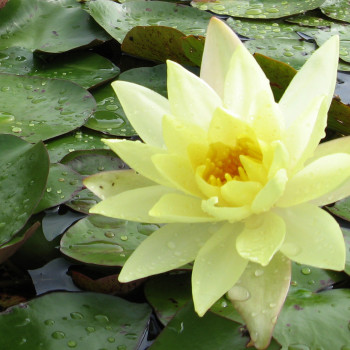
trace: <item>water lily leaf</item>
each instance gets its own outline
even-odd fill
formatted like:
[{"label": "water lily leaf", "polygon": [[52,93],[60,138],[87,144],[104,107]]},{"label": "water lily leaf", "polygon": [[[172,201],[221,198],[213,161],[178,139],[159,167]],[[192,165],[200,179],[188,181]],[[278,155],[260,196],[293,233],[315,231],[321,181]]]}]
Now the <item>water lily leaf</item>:
[{"label": "water lily leaf", "polygon": [[78,350],[87,349],[104,349],[109,350],[116,349],[117,344],[122,349],[129,349],[136,348],[145,330],[151,311],[147,304],[132,303],[117,297],[94,293],[68,293],[60,292],[48,294],[10,309],[0,315],[0,326],[7,336],[0,339],[0,347],[6,349],[10,343],[12,350],[33,350],[59,350],[73,348]]},{"label": "water lily leaf", "polygon": [[97,103],[97,107],[95,113],[89,118],[85,124],[85,127],[108,134],[118,136],[132,136],[137,134],[128,120],[115,93],[110,84],[109,84],[96,88],[92,93]]},{"label": "water lily leaf", "polygon": [[345,349],[350,346],[349,329],[349,319],[348,312],[343,312],[350,309],[350,289],[337,289],[315,294],[308,291],[301,291],[297,294],[289,295],[287,298],[276,325],[274,333],[274,338],[286,349]]},{"label": "water lily leaf", "polygon": [[221,0],[213,2],[195,0],[191,2],[191,5],[202,10],[208,10],[218,14],[234,16],[234,17],[257,18],[278,18],[301,13],[317,8],[325,1],[323,0],[312,0],[305,2],[270,0]]},{"label": "water lily leaf", "polygon": [[0,135],[0,202],[3,203],[0,213],[0,245],[4,244],[11,240],[16,233],[22,228],[33,212],[39,201],[45,188],[49,167],[49,159],[44,145],[40,142],[34,145],[28,143],[12,135]]},{"label": "water lily leaf", "polygon": [[348,197],[338,201],[333,205],[326,208],[333,214],[336,215],[341,218],[345,220],[350,221],[350,197]]},{"label": "water lily leaf", "polygon": [[113,219],[97,215],[93,215],[81,220],[69,229],[64,235],[61,241],[61,252],[74,259],[85,263],[108,266],[122,266],[130,255],[136,248],[147,236],[158,228],[158,226],[127,221]]},{"label": "water lily leaf", "polygon": [[136,26],[127,33],[122,43],[122,51],[134,56],[141,57],[145,59],[160,62],[164,62],[168,59],[186,65],[190,65],[191,61],[186,56],[183,51],[181,39],[185,36],[182,32],[174,28],[162,26]]},{"label": "water lily leaf", "polygon": [[72,198],[73,194],[83,187],[82,180],[82,176],[74,171],[69,167],[62,164],[51,164],[47,183],[46,190],[42,198],[35,211],[35,212],[39,212],[46,209],[63,203]]},{"label": "water lily leaf", "polygon": [[105,150],[110,148],[101,141],[102,138],[108,138],[108,136],[103,135],[97,132],[93,131],[87,129],[82,131],[80,130],[76,132],[62,136],[53,140],[49,140],[46,145],[49,153],[51,163],[59,162],[62,158],[68,154],[77,150],[105,149]]},{"label": "water lily leaf", "polygon": [[100,0],[89,2],[89,11],[92,17],[115,39],[120,43],[122,43],[127,33],[135,26],[163,26],[175,28],[187,35],[204,35],[211,16],[209,13],[201,12],[189,7],[160,1],[133,1],[122,4],[107,0]]},{"label": "water lily leaf", "polygon": [[0,49],[5,49],[14,46],[18,46],[33,50],[39,50],[47,52],[63,52],[98,41],[103,41],[108,40],[108,36],[90,17],[80,6],[77,2],[72,0],[58,1],[34,0],[29,1],[23,0],[12,0],[0,11]]},{"label": "water lily leaf", "polygon": [[82,125],[85,121],[93,112],[95,105],[92,95],[86,90],[79,86],[68,81],[25,76],[21,76],[6,74],[0,74],[1,83],[0,106],[0,132],[17,135],[30,142],[36,142],[40,140],[45,140],[68,132]]},{"label": "water lily leaf", "polygon": [[344,272],[345,271],[349,276],[350,274],[350,229],[342,227],[342,231],[344,236],[344,239],[346,247],[346,264]]},{"label": "water lily leaf", "polygon": [[74,195],[71,200],[65,203],[67,206],[74,210],[85,214],[89,214],[89,210],[100,201],[99,197],[98,197],[88,189],[83,189],[83,190]]},{"label": "water lily leaf", "polygon": [[[190,349],[213,350],[211,349],[222,350],[232,349],[239,350],[244,350],[249,339],[244,332],[240,324],[218,316],[209,311],[203,317],[199,317],[194,311],[192,303],[188,303],[180,310],[151,346],[149,350],[167,350]],[[274,341],[269,348],[269,350],[275,350],[280,348]]]},{"label": "water lily leaf", "polygon": [[191,36],[184,37],[180,40],[182,40],[182,48],[186,56],[191,62],[197,66],[200,66],[201,64],[204,47],[205,38],[202,36],[197,36],[189,35]]},{"label": "water lily leaf", "polygon": [[17,47],[11,47],[0,51],[0,73],[8,73],[12,74],[25,75],[29,73],[34,65],[34,55],[31,50],[25,48]]},{"label": "water lily leaf", "polygon": [[337,20],[348,22],[350,22],[350,15],[349,4],[348,0],[326,0],[320,7],[321,11],[327,16]]},{"label": "water lily leaf", "polygon": [[346,72],[338,72],[337,79],[337,84],[335,90],[335,95],[339,97],[342,103],[346,104],[350,104],[350,94],[347,92],[350,91],[350,74]]},{"label": "water lily leaf", "polygon": [[[309,14],[303,14],[295,16],[290,17],[285,19],[286,22],[293,23],[297,24],[301,26],[314,27],[326,26],[330,26],[333,22],[328,20],[324,18],[319,15],[318,11],[311,11],[307,13]],[[300,28],[300,31],[302,31],[302,28]]]}]

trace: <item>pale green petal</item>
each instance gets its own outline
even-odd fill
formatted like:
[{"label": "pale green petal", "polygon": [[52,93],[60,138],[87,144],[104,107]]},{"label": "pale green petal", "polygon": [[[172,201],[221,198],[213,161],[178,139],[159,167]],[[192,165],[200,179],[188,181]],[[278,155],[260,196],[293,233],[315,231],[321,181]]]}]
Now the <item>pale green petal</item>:
[{"label": "pale green petal", "polygon": [[251,210],[255,213],[259,213],[268,211],[279,199],[283,194],[285,190],[286,184],[288,180],[287,173],[285,169],[281,169],[276,172],[275,176],[270,179],[263,188],[257,195],[251,205]]},{"label": "pale green petal", "polygon": [[282,209],[276,208],[275,211],[286,222],[286,236],[285,241],[281,248],[281,252],[296,262],[322,268],[336,270],[343,270],[345,265],[345,245],[342,233],[339,225],[333,217],[325,211],[311,204],[304,204],[290,208]]},{"label": "pale green petal", "polygon": [[275,255],[269,264],[265,267],[250,262],[240,279],[228,293],[228,297],[241,315],[247,325],[251,338],[250,345],[260,349],[266,349],[270,342],[273,330],[276,324],[277,318],[284,303],[289,288],[291,276],[291,261],[278,252]]},{"label": "pale green petal", "polygon": [[147,239],[142,242],[128,259],[125,264],[119,276],[119,281],[123,282],[127,282],[156,274],[162,273],[182,266],[194,260],[199,250],[212,234],[218,229],[215,224],[167,224],[151,234]]},{"label": "pale green petal", "polygon": [[[290,156],[289,155],[288,151],[284,144],[280,141],[275,141],[271,143],[273,155],[271,160],[271,164],[268,165],[269,170],[268,175],[269,179],[275,176],[276,172],[283,168],[287,168],[289,161]],[[265,162],[265,153],[264,155],[264,164]]]},{"label": "pale green petal", "polygon": [[202,59],[200,77],[210,85],[222,99],[224,95],[224,83],[226,75],[230,67],[230,63],[232,55],[236,47],[243,45],[240,40],[232,30],[222,21],[217,18],[212,17],[208,26],[203,55]]},{"label": "pale green petal", "polygon": [[175,116],[178,119],[199,125],[206,130],[208,127],[215,109],[223,103],[220,98],[216,93],[206,82],[176,63],[171,61],[167,61],[168,72],[167,77],[167,88],[171,114]]},{"label": "pale green petal", "polygon": [[150,215],[160,222],[175,222],[184,223],[207,222],[211,222],[220,221],[215,218],[211,216],[204,212],[201,208],[201,200],[197,198],[176,193],[170,193],[163,196],[153,207],[150,211]]},{"label": "pale green petal", "polygon": [[284,116],[287,127],[293,123],[308,107],[310,103],[315,97],[322,96],[327,96],[327,101],[326,105],[329,106],[332,99],[335,86],[339,54],[339,37],[333,36],[316,51],[312,55],[298,72],[293,79],[279,102],[280,108]]},{"label": "pale green petal", "polygon": [[171,186],[170,182],[163,178],[154,165],[151,159],[153,155],[166,153],[166,151],[138,141],[134,141],[114,139],[103,139],[102,141],[108,145],[121,159],[137,172],[157,183],[161,184],[165,186]]},{"label": "pale green petal", "polygon": [[221,187],[221,193],[224,200],[229,204],[236,207],[243,206],[251,203],[257,194],[262,188],[262,186],[259,182],[245,181],[237,181],[233,180],[228,182]]},{"label": "pale green petal", "polygon": [[239,155],[241,156],[239,158],[247,175],[247,176],[250,181],[254,181],[262,183],[265,183],[267,179],[267,173],[265,168],[261,162],[252,157],[243,155]]},{"label": "pale green petal", "polygon": [[[242,44],[242,46],[237,47],[232,57],[229,70],[225,80],[224,97],[224,107],[228,109],[234,114],[239,116],[245,121],[250,122],[254,116],[261,115],[264,113],[264,109],[260,110],[257,107],[265,106],[262,103],[261,93],[265,100],[265,104],[271,106],[275,103],[273,95],[271,90],[269,81],[266,77],[260,66],[246,48]],[[255,104],[261,102],[257,105]]]},{"label": "pale green petal", "polygon": [[242,258],[237,252],[235,248],[237,234],[242,230],[242,224],[226,224],[211,237],[200,250],[195,261],[192,274],[192,290],[195,309],[197,313],[201,316],[223,295],[235,284],[240,277],[246,267],[248,261]]},{"label": "pale green petal", "polygon": [[313,161],[318,158],[328,155],[336,153],[350,153],[350,136],[345,136],[347,137],[343,137],[339,138],[319,144],[317,148],[315,150],[313,158],[312,158],[308,161],[309,163]]},{"label": "pale green petal", "polygon": [[283,195],[277,202],[277,206],[282,207],[287,207],[310,201],[322,196],[336,189],[350,178],[350,154],[338,153],[319,158],[309,164],[292,178],[288,182]]},{"label": "pale green petal", "polygon": [[190,143],[187,149],[189,159],[191,163],[193,169],[196,171],[197,167],[202,165],[206,163],[205,162],[209,148],[208,144],[198,143]]},{"label": "pale green petal", "polygon": [[199,189],[197,185],[192,167],[188,159],[176,154],[157,154],[152,157],[152,161],[157,169],[162,175],[168,181],[176,188],[188,194],[199,197],[203,197],[202,193]]},{"label": "pale green petal", "polygon": [[236,246],[238,252],[243,258],[248,259],[253,262],[261,264],[261,265],[266,267],[274,255],[280,248],[284,240],[286,230],[284,221],[277,215],[271,212],[270,212],[250,217],[245,222],[245,227],[242,233],[238,236]]},{"label": "pale green petal", "polygon": [[217,197],[213,197],[206,200],[201,201],[201,207],[204,212],[215,218],[216,221],[228,221],[232,223],[243,220],[252,214],[250,209],[248,205],[240,207],[221,207],[217,205],[219,201]]},{"label": "pale green petal", "polygon": [[107,198],[118,194],[122,192],[137,188],[151,186],[156,184],[152,181],[137,173],[131,169],[129,170],[123,170],[109,171],[98,173],[88,177],[83,180],[84,185],[91,191],[103,200]]},{"label": "pale green petal", "polygon": [[187,156],[187,149],[190,144],[197,143],[207,143],[207,134],[202,128],[195,124],[180,120],[175,119],[166,115],[163,119],[163,133],[164,141],[169,152]]},{"label": "pale green petal", "polygon": [[159,147],[163,147],[164,145],[162,131],[162,119],[165,114],[169,114],[170,110],[170,106],[167,99],[154,91],[140,85],[123,81],[116,81],[111,84],[117,95],[128,119],[138,134],[144,141],[152,146]]},{"label": "pale green petal", "polygon": [[127,191],[111,197],[109,197],[91,208],[89,212],[93,214],[98,214],[110,217],[139,222],[160,223],[166,223],[166,220],[163,221],[148,214],[150,210],[159,200],[163,196],[174,190],[161,186],[150,186],[148,187],[144,187]]},{"label": "pale green petal", "polygon": [[315,205],[318,206],[324,206],[335,202],[350,196],[350,178],[338,187],[330,192],[311,201],[310,202]]}]

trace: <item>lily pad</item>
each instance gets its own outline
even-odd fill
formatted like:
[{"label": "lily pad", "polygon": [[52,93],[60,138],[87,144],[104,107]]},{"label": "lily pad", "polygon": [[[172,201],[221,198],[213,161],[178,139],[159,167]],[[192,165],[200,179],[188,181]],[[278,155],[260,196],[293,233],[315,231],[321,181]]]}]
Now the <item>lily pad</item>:
[{"label": "lily pad", "polygon": [[12,135],[0,135],[0,201],[2,204],[0,214],[0,245],[4,244],[10,241],[14,236],[25,224],[33,212],[39,201],[45,188],[49,167],[49,162],[47,152],[42,142],[32,145]]},{"label": "lily pad", "polygon": [[93,215],[81,220],[69,229],[64,235],[61,241],[61,252],[74,259],[90,264],[109,266],[122,266],[130,255],[136,248],[147,236],[158,228],[156,225],[146,224],[113,219],[96,215]]},{"label": "lily pad", "polygon": [[234,17],[257,18],[263,19],[270,18],[278,18],[306,12],[307,11],[317,8],[325,1],[323,0],[297,1],[264,0],[219,0],[214,2],[202,1],[196,1],[191,1],[191,5],[202,10],[206,10],[223,15],[229,15]]},{"label": "lily pad", "polygon": [[88,189],[83,189],[83,190],[74,195],[71,200],[65,203],[67,206],[74,210],[85,214],[89,214],[89,210],[100,201],[99,197],[98,197]]},{"label": "lily pad", "polygon": [[348,0],[326,0],[320,7],[321,11],[327,16],[337,20],[348,22],[350,22],[350,13],[349,4]]},{"label": "lily pad", "polygon": [[57,1],[35,0],[28,1],[24,0],[12,0],[0,11],[0,49],[4,49],[15,46],[23,47],[32,50],[39,50],[47,52],[63,52],[82,46],[97,42],[107,41],[109,37],[80,6],[76,1],[72,0]]},{"label": "lily pad", "polygon": [[143,304],[132,303],[117,297],[94,293],[67,293],[62,292],[48,294],[17,306],[13,307],[0,315],[0,327],[6,336],[0,338],[0,347],[6,349],[11,343],[11,350],[49,350],[58,350],[74,348],[78,350],[87,349],[100,349],[113,350],[117,348],[124,349],[131,349],[136,347],[145,331],[151,310],[147,305]]},{"label": "lily pad", "polygon": [[328,206],[327,209],[333,214],[345,220],[350,221],[350,197],[347,197],[337,202],[332,206]]},{"label": "lily pad", "polygon": [[74,171],[69,167],[62,164],[51,164],[47,183],[46,190],[42,198],[35,211],[38,212],[65,202],[71,198],[72,198],[73,194],[83,187],[81,174],[80,175]]},{"label": "lily pad", "polygon": [[160,1],[132,1],[121,4],[108,0],[100,0],[89,2],[89,11],[92,17],[115,39],[120,43],[122,43],[126,35],[133,27],[140,26],[163,26],[175,28],[187,35],[204,35],[211,16],[209,13],[201,12],[189,7]]},{"label": "lily pad", "polygon": [[197,66],[200,66],[201,64],[204,47],[205,38],[202,36],[197,36],[189,35],[191,36],[183,37],[182,40],[182,48],[186,56],[191,62]]},{"label": "lily pad", "polygon": [[[333,22],[322,17],[318,15],[317,17],[316,13],[312,15],[312,12],[308,12],[308,14],[303,14],[295,16],[290,17],[284,20],[287,22],[297,24],[301,26],[314,27],[326,26],[330,26]],[[302,31],[302,27],[300,30]]]},{"label": "lily pad", "polygon": [[0,132],[17,135],[30,142],[36,142],[40,140],[45,140],[66,133],[81,126],[94,110],[95,106],[95,102],[91,94],[86,90],[79,86],[68,81],[25,76],[21,76],[6,74],[0,74],[1,85],[0,104]]},{"label": "lily pad", "polygon": [[297,294],[288,296],[276,325],[273,337],[286,349],[346,349],[350,347],[349,326],[350,290],[337,289],[315,294],[308,291],[301,291]]}]

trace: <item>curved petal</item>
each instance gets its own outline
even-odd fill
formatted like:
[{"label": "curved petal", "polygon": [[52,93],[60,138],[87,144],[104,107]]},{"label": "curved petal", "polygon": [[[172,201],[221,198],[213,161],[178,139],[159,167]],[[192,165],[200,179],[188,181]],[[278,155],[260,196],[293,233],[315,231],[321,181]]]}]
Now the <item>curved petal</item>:
[{"label": "curved petal", "polygon": [[242,230],[242,224],[226,224],[215,233],[205,244],[200,250],[195,261],[192,274],[192,290],[194,303],[196,312],[201,316],[223,295],[235,284],[242,274],[247,265],[248,261],[242,258],[237,252],[235,248],[237,234]]},{"label": "curved petal", "polygon": [[286,230],[284,221],[277,215],[271,212],[260,214],[261,215],[251,217],[245,221],[245,227],[242,233],[238,236],[236,246],[238,252],[242,257],[251,261],[262,265],[263,266],[267,266],[274,255],[280,248],[284,240]]},{"label": "curved petal", "polygon": [[127,117],[135,130],[144,141],[152,146],[159,147],[163,147],[164,145],[162,131],[162,119],[165,114],[169,114],[170,110],[170,106],[167,99],[154,91],[140,85],[123,81],[116,81],[111,84],[117,95],[121,103]]},{"label": "curved petal", "polygon": [[245,181],[237,181],[231,180],[221,187],[221,193],[224,200],[229,204],[236,207],[247,205],[251,203],[257,194],[262,188],[262,186],[259,182]]},{"label": "curved petal", "polygon": [[235,50],[230,63],[230,68],[225,79],[224,98],[224,107],[228,109],[236,115],[240,116],[245,121],[250,122],[252,117],[264,114],[264,109],[260,110],[256,107],[260,107],[260,103],[256,105],[257,101],[263,102],[259,96],[262,94],[267,105],[272,105],[275,103],[269,81],[266,77],[260,66],[246,48],[242,45]]},{"label": "curved petal", "polygon": [[[273,141],[271,144],[272,147],[269,149],[272,151],[272,155],[270,164],[266,166],[269,168],[268,175],[268,179],[270,179],[275,176],[276,172],[283,168],[287,168],[289,161],[290,158],[289,153],[287,149],[284,144],[280,141]],[[265,163],[265,153],[264,155],[264,165]]]},{"label": "curved petal", "polygon": [[309,163],[317,159],[325,156],[328,155],[336,153],[350,153],[350,136],[345,136],[347,137],[343,137],[339,138],[319,144],[317,148],[316,147],[313,157],[307,162]]},{"label": "curved petal", "polygon": [[232,55],[236,48],[243,45],[242,43],[235,33],[222,21],[214,17],[210,21],[208,27],[202,59],[200,77],[210,85],[222,99],[224,95],[224,83],[226,75],[230,67],[230,63]]},{"label": "curved petal", "polygon": [[350,196],[350,178],[338,187],[330,192],[311,201],[311,203],[317,206],[324,206],[335,202]]},{"label": "curved petal", "polygon": [[179,267],[194,260],[199,250],[216,230],[216,225],[212,224],[168,224],[153,233],[137,247],[133,254],[127,260],[118,278],[122,282],[127,282],[148,276],[168,271]]},{"label": "curved petal", "polygon": [[103,200],[107,198],[118,194],[122,192],[138,188],[150,186],[157,185],[157,184],[141,175],[131,169],[129,170],[123,170],[109,171],[98,173],[88,177],[83,180],[84,185],[91,191]]},{"label": "curved petal", "polygon": [[211,222],[220,221],[215,218],[211,216],[204,212],[201,208],[201,200],[197,198],[176,193],[170,193],[163,196],[152,208],[149,213],[151,215],[159,221],[157,222],[180,222],[184,223],[207,222]]},{"label": "curved petal", "polygon": [[[172,191],[170,188],[159,186],[151,186],[130,190],[108,198],[99,203],[90,209],[90,213],[102,215],[115,218],[140,222],[159,223],[160,219],[149,215],[150,210],[159,200],[162,196]],[[163,224],[169,221],[161,221]]]},{"label": "curved petal", "polygon": [[157,183],[161,184],[165,186],[171,186],[171,183],[162,177],[161,175],[154,165],[151,159],[153,155],[166,153],[166,151],[137,141],[122,140],[116,139],[103,139],[102,141],[108,145],[121,159],[137,172]]},{"label": "curved petal", "polygon": [[277,206],[282,207],[287,207],[296,205],[316,199],[336,189],[350,178],[350,154],[338,153],[319,158],[309,164],[299,172],[290,180],[288,182],[283,195],[277,202]]},{"label": "curved petal", "polygon": [[220,187],[218,186],[211,185],[204,180],[203,178],[203,174],[205,170],[205,165],[202,165],[197,167],[195,175],[195,179],[198,187],[201,192],[203,193],[206,198],[217,197],[220,199],[221,194],[220,191]]},{"label": "curved petal", "polygon": [[281,248],[281,252],[291,259],[299,263],[327,269],[338,270],[343,270],[345,265],[345,255],[346,253],[344,239],[340,228],[338,224],[332,216],[323,210],[311,204],[304,204],[290,208],[282,209],[276,208],[275,212],[285,221],[286,227],[286,237],[284,243]]},{"label": "curved petal", "polygon": [[168,97],[170,105],[170,110],[172,115],[176,116],[177,119],[184,120],[198,125],[206,130],[208,127],[215,109],[223,103],[220,98],[216,93],[206,82],[176,63],[168,60],[167,62],[168,72],[167,76],[168,78],[167,83]]},{"label": "curved petal", "polygon": [[287,173],[285,169],[281,169],[276,172],[275,176],[269,180],[263,188],[257,195],[251,205],[251,210],[255,213],[259,213],[268,211],[278,200],[282,196],[286,186],[288,180]]},{"label": "curved petal", "polygon": [[286,126],[292,125],[295,120],[308,108],[310,101],[319,96],[327,96],[327,111],[331,102],[335,86],[339,54],[339,37],[333,36],[317,50],[312,55],[295,76],[289,85],[279,102],[280,108],[285,118]]}]

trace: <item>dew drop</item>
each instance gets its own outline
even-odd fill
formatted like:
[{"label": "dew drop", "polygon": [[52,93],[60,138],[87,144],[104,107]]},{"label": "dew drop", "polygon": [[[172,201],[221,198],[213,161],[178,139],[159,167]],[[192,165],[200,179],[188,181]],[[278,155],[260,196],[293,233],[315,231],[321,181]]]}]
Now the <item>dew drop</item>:
[{"label": "dew drop", "polygon": [[51,334],[52,338],[57,339],[61,339],[65,338],[65,333],[61,331],[56,331]]},{"label": "dew drop", "polygon": [[48,187],[47,189],[46,187],[46,192],[50,193],[52,190],[52,188]]},{"label": "dew drop", "polygon": [[11,114],[7,112],[0,112],[0,124],[6,123],[13,122],[15,119],[14,115]]},{"label": "dew drop", "polygon": [[119,238],[123,241],[127,241],[128,240],[128,236],[124,235],[123,235]]},{"label": "dew drop", "polygon": [[250,294],[248,290],[245,288],[241,286],[234,286],[228,291],[228,295],[229,299],[236,301],[245,301],[249,299],[250,298]]},{"label": "dew drop", "polygon": [[262,276],[264,274],[264,270],[260,269],[257,269],[254,273],[255,276],[258,277]]},{"label": "dew drop", "polygon": [[50,326],[54,325],[55,321],[50,319],[46,320],[44,322],[45,325]]},{"label": "dew drop", "polygon": [[307,275],[311,274],[311,269],[309,267],[305,267],[301,269],[302,274]]},{"label": "dew drop", "polygon": [[115,338],[113,337],[109,337],[107,338],[108,342],[113,343],[115,342]]},{"label": "dew drop", "polygon": [[293,344],[288,346],[288,350],[310,350],[310,349],[307,345],[301,344]]},{"label": "dew drop", "polygon": [[12,130],[12,132],[17,133],[21,133],[22,131],[22,129],[18,127],[13,127]]},{"label": "dew drop", "polygon": [[108,106],[107,104],[106,109],[110,111],[114,111],[118,109],[119,107],[117,105],[111,104],[109,105]]},{"label": "dew drop", "polygon": [[73,348],[75,348],[77,346],[77,342],[75,341],[71,341],[73,340],[67,342],[68,347]]},{"label": "dew drop", "polygon": [[95,315],[94,318],[96,321],[103,322],[109,322],[109,318],[106,315],[98,314],[99,315]]},{"label": "dew drop", "polygon": [[262,14],[262,10],[257,8],[253,8],[246,10],[245,14],[248,15],[257,15]]},{"label": "dew drop", "polygon": [[85,329],[88,333],[92,333],[95,332],[95,328],[90,326],[86,327]]},{"label": "dew drop", "polygon": [[126,345],[118,345],[117,348],[117,350],[127,350],[127,349]]},{"label": "dew drop", "polygon": [[81,313],[77,312],[74,312],[70,313],[71,318],[74,319],[83,319],[84,317]]},{"label": "dew drop", "polygon": [[104,234],[107,238],[111,238],[115,237],[115,234],[113,232],[109,231],[105,232]]}]

